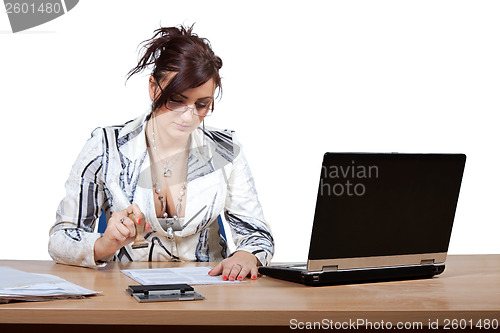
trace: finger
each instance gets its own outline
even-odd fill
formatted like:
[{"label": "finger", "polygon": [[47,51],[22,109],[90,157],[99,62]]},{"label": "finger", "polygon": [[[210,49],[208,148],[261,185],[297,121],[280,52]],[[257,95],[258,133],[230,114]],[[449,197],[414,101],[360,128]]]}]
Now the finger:
[{"label": "finger", "polygon": [[133,214],[136,216],[136,220],[137,219],[141,218],[142,214],[142,213],[137,204],[133,204],[128,207],[127,208],[127,214]]},{"label": "finger", "polygon": [[148,221],[145,226],[145,232],[149,232],[151,229],[151,225]]},{"label": "finger", "polygon": [[241,281],[242,280],[246,277],[247,277],[247,276],[250,271],[250,269],[245,267],[243,267],[240,271],[237,276],[237,280]]},{"label": "finger", "polygon": [[229,276],[231,272],[231,268],[233,267],[226,265],[224,265],[222,273],[222,279],[224,280],[228,280]]},{"label": "finger", "polygon": [[129,233],[129,237],[135,237],[136,235],[136,230],[135,221],[127,217],[123,220],[122,224],[126,226],[129,230],[130,234]]},{"label": "finger", "polygon": [[209,275],[213,276],[220,275],[222,273],[222,269],[223,267],[222,263],[219,263],[217,266],[210,271],[209,270]]},{"label": "finger", "polygon": [[256,267],[254,267],[251,269],[251,273],[250,278],[253,280],[257,279],[258,275],[258,267],[254,266]]},{"label": "finger", "polygon": [[230,281],[234,281],[242,269],[242,265],[238,264],[236,264],[232,266],[230,276],[229,274],[229,279]]},{"label": "finger", "polygon": [[118,223],[116,227],[119,232],[124,236],[127,238],[130,237],[134,237],[135,235],[135,228],[134,223],[130,218],[126,217],[119,220],[122,223]]},{"label": "finger", "polygon": [[129,205],[126,209],[127,214],[131,214],[134,213],[135,215],[134,209],[134,205],[136,204],[131,204],[133,205]]},{"label": "finger", "polygon": [[118,223],[109,228],[108,237],[110,239],[117,242],[122,243],[126,240],[126,236],[124,235],[120,229],[121,228],[125,227],[123,226],[121,226],[120,223]]},{"label": "finger", "polygon": [[121,219],[127,217],[127,215],[125,211],[121,211],[119,212],[113,213],[108,223],[108,225],[115,224],[119,224],[121,223]]}]

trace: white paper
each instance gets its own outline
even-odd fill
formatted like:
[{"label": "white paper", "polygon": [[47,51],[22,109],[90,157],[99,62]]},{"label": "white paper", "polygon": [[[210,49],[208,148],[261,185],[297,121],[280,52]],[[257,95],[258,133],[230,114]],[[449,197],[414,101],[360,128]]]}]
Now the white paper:
[{"label": "white paper", "polygon": [[204,284],[240,283],[245,281],[226,281],[222,280],[222,276],[211,276],[207,273],[213,268],[209,267],[182,267],[180,268],[168,268],[142,269],[122,270],[120,271],[139,283],[145,285],[170,284],[181,284],[183,283],[191,285]]},{"label": "white paper", "polygon": [[0,266],[0,297],[29,297],[36,297],[38,301],[39,296],[81,296],[98,294],[98,292],[81,287],[56,276],[47,274],[41,274],[29,273],[14,269],[10,267]]},{"label": "white paper", "polygon": [[21,287],[29,285],[36,283],[50,283],[54,282],[54,276],[43,274],[39,274],[29,273],[22,271],[9,267],[4,266],[0,266],[0,289],[5,288]]}]

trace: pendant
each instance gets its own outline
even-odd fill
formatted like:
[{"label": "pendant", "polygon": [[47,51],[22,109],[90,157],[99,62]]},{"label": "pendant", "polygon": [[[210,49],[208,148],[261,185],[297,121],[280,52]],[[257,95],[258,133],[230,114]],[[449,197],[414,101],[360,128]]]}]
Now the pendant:
[{"label": "pendant", "polygon": [[172,227],[169,227],[166,232],[167,234],[167,238],[172,239],[173,237],[173,231]]},{"label": "pendant", "polygon": [[170,168],[166,167],[168,168],[165,168],[164,177],[171,177],[172,175],[172,170],[171,172]]}]

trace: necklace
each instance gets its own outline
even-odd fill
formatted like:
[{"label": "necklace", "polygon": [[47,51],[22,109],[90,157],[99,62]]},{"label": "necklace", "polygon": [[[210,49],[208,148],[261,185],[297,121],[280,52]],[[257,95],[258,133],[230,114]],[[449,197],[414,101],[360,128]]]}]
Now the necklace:
[{"label": "necklace", "polygon": [[[165,170],[163,174],[165,178],[166,177],[171,177],[172,175],[172,169],[175,164],[179,158],[181,154],[176,154],[170,161],[170,163],[167,159],[163,159],[160,157],[161,162],[162,160],[164,170]],[[155,144],[155,120],[153,117],[152,128],[152,137],[153,147],[154,151],[157,151],[157,148]]]},{"label": "necklace", "polygon": [[[157,195],[162,207],[162,218],[158,218],[160,225],[164,228],[167,233],[168,238],[173,239],[173,231],[178,231],[182,230],[181,226],[183,223],[184,219],[177,217],[182,208],[182,203],[187,187],[187,172],[189,159],[186,157],[185,173],[175,208],[176,212],[170,219],[166,210],[166,200],[161,193],[160,181],[155,177],[159,174],[157,172],[153,172],[153,185],[154,191]],[[170,160],[170,166],[165,158],[165,162],[160,158],[163,164],[164,171],[162,175],[166,178],[172,177],[172,168],[175,164],[182,154],[177,154],[174,161]],[[155,120],[153,116],[152,127],[152,141],[153,151],[159,155],[157,152],[155,133]],[[185,149],[187,152],[190,142],[189,139]]]}]

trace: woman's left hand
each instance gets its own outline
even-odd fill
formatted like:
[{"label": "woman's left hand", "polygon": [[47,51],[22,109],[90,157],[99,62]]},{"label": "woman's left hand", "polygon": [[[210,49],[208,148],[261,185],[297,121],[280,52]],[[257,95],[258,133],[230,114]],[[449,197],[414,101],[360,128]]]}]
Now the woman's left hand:
[{"label": "woman's left hand", "polygon": [[252,254],[248,252],[244,251],[236,251],[231,257],[227,258],[222,261],[213,269],[209,273],[209,275],[214,276],[222,274],[223,280],[227,280],[231,281],[238,280],[242,280],[249,275],[251,276],[251,279],[256,279],[258,274],[257,266],[261,264],[256,257]]}]

